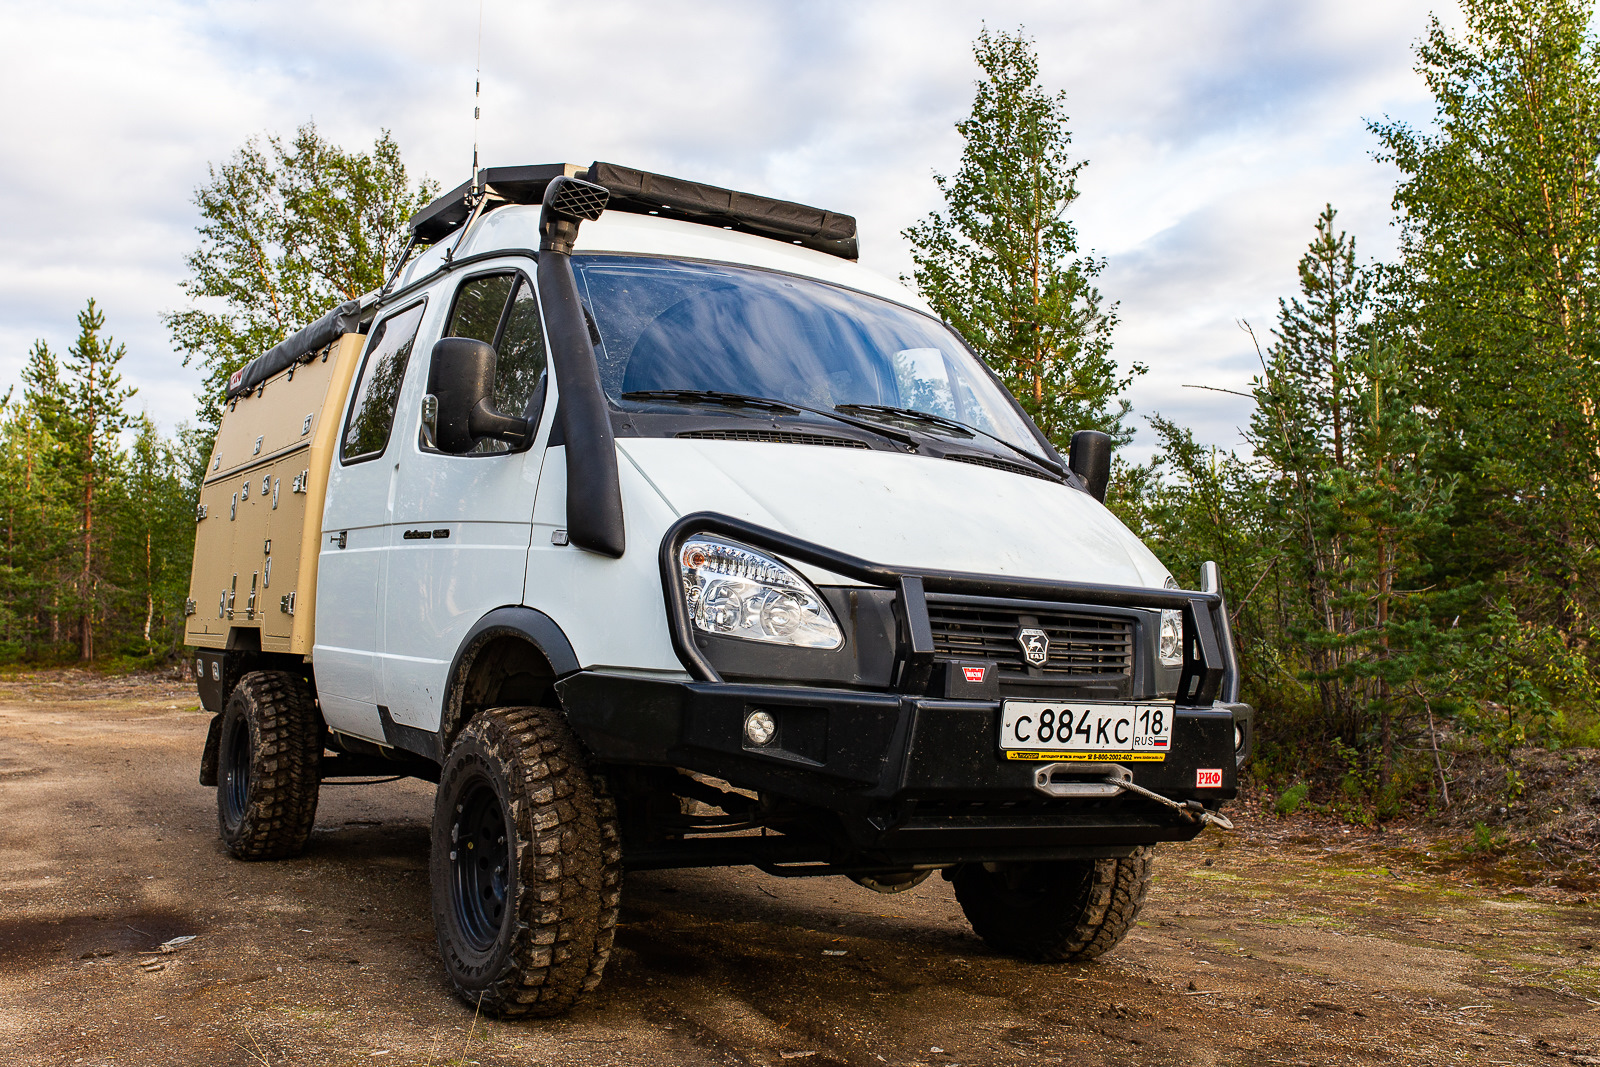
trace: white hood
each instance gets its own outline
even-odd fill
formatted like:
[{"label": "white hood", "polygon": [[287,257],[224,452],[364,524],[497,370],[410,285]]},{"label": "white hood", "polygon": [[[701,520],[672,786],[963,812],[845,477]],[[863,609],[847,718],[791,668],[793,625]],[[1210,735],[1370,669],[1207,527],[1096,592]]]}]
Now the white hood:
[{"label": "white hood", "polygon": [[679,516],[705,510],[741,519],[886,566],[1161,588],[1168,572],[1145,546],[1102,505],[1083,492],[1036,478],[954,461],[878,451],[799,445],[681,439],[618,439],[619,449]]}]

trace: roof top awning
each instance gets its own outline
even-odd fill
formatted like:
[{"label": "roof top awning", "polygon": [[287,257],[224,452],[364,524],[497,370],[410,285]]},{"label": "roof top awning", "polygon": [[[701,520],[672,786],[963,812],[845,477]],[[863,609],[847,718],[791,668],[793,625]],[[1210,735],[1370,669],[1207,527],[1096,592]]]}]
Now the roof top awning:
[{"label": "roof top awning", "polygon": [[[550,179],[559,176],[577,177],[605,187],[612,196],[607,209],[649,214],[749,233],[806,247],[851,260],[858,259],[857,227],[853,216],[597,161],[585,169],[568,163],[489,168],[479,171],[480,185],[502,203],[539,204]],[[436,243],[465,224],[471,214],[471,181],[434,200],[411,220],[411,231],[419,243]]]}]

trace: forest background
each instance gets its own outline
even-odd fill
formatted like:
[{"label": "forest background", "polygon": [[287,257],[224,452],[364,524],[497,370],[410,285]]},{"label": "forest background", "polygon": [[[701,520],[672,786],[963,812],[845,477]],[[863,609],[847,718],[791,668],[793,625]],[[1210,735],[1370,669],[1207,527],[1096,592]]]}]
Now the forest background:
[{"label": "forest background", "polygon": [[[1355,822],[1385,819],[1412,805],[1448,804],[1449,772],[1440,751],[1466,738],[1503,762],[1507,800],[1519,795],[1518,750],[1600,745],[1600,647],[1592,614],[1600,587],[1600,54],[1588,0],[1465,0],[1461,35],[1431,23],[1415,53],[1438,110],[1429,129],[1373,121],[1374,155],[1400,172],[1393,203],[1402,243],[1393,263],[1363,262],[1332,206],[1310,211],[1299,292],[1283,296],[1276,324],[1240,323],[1261,356],[1245,450],[1219,451],[1157,414],[1147,418],[1161,449],[1147,465],[1117,464],[1108,503],[1187,586],[1207,558],[1220,563],[1242,661],[1244,689],[1262,724],[1255,772],[1292,808],[1314,789],[1330,809]],[[227,374],[331,306],[377,288],[403,251],[407,218],[438,191],[411,180],[388,133],[362,151],[331,145],[309,124],[288,138],[253,139],[210,173],[194,198],[202,219],[180,310],[163,315],[177,349],[208,374],[193,424],[163,437],[117,373],[124,352],[91,299],[78,317],[78,339],[62,354],[37,341],[20,380],[0,400],[0,660],[39,664],[89,660],[123,668],[180,660],[196,500]],[[1069,212],[1079,193],[1064,98],[1039,84],[1037,57],[1024,34],[983,32],[974,46],[980,77],[956,174],[937,178],[946,206],[908,230],[919,291],[978,349],[1063,452],[1074,428],[1100,428],[1125,443],[1136,430],[1123,390],[1144,368],[1112,359],[1117,310],[1095,287],[1104,261],[1080,252]]]}]

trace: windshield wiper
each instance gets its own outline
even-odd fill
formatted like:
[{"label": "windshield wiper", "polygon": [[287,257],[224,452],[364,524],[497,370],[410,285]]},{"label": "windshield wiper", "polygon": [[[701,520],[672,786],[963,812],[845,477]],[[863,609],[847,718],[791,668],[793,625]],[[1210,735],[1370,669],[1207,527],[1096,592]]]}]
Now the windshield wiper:
[{"label": "windshield wiper", "polygon": [[969,439],[977,435],[981,435],[1042,466],[1052,473],[1059,475],[1064,473],[1059,465],[986,431],[934,414],[913,409],[873,404],[843,404],[837,406],[840,411],[857,412],[924,423],[954,432]]},{"label": "windshield wiper", "polygon": [[621,393],[621,399],[639,401],[660,401],[686,403],[704,403],[724,406],[747,407],[798,415],[800,409],[784,402],[773,399],[712,390],[674,389],[632,391]]},{"label": "windshield wiper", "polygon": [[784,414],[809,413],[843,423],[880,437],[888,438],[915,450],[916,440],[912,435],[874,422],[852,417],[846,412],[754,396],[710,390],[677,389],[631,391],[621,394],[621,399],[630,400],[715,404],[738,407],[749,407]]},{"label": "windshield wiper", "polygon": [[919,410],[885,405],[847,403],[836,406],[836,410],[847,412],[859,412],[905,419],[914,422],[930,424],[956,433],[970,439],[976,434],[974,429],[948,418]]}]

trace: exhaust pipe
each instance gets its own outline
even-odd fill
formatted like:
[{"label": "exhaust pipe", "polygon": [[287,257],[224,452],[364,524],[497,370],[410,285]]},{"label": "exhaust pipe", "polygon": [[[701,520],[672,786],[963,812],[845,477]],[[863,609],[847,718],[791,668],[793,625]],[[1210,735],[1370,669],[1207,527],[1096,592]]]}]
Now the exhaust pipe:
[{"label": "exhaust pipe", "polygon": [[600,384],[595,354],[569,259],[581,222],[599,219],[610,197],[606,188],[562,175],[550,181],[543,196],[537,281],[559,394],[559,410],[566,447],[567,477],[567,529],[571,544],[616,559],[625,553],[625,535],[616,450],[606,399]]}]

